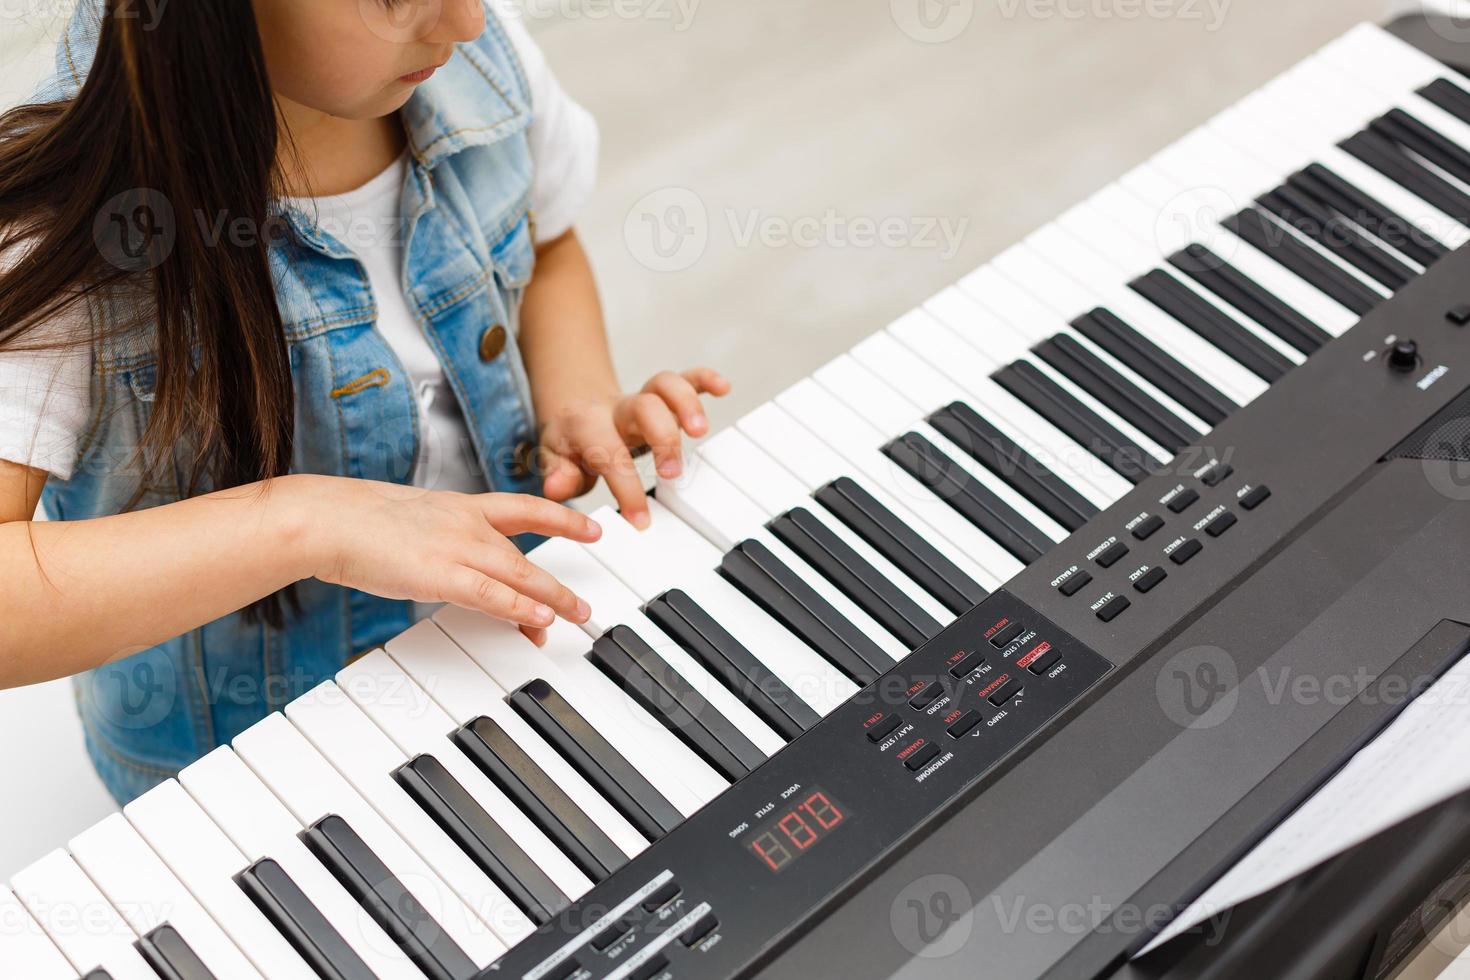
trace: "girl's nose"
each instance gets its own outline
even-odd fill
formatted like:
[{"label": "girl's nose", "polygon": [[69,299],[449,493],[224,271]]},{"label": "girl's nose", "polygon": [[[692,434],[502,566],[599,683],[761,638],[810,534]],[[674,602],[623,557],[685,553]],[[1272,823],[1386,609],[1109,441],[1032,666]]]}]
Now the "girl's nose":
[{"label": "girl's nose", "polygon": [[437,25],[431,36],[424,40],[445,43],[467,42],[476,39],[483,33],[485,24],[484,6],[482,0],[439,0],[441,9]]}]

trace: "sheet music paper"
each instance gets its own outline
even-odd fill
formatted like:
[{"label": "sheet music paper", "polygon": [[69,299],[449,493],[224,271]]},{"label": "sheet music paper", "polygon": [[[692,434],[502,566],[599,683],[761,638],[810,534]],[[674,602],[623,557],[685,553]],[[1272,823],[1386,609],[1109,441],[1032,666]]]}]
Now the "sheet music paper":
[{"label": "sheet music paper", "polygon": [[1212,885],[1134,957],[1140,957],[1212,917],[1284,883],[1390,827],[1470,788],[1470,657],[1466,657],[1405,708],[1397,719],[1253,850]]}]

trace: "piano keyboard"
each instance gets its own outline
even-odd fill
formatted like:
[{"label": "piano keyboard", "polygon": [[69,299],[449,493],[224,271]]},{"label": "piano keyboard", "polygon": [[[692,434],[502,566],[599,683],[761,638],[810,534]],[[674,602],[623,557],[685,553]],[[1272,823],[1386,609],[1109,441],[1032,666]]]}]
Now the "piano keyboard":
[{"label": "piano keyboard", "polygon": [[[597,513],[606,534],[591,547],[554,540],[534,557],[592,604],[586,631],[558,622],[540,653],[511,628],[461,609],[444,609],[13,878],[0,892],[0,960],[7,975],[49,979],[376,978],[463,980],[485,970],[819,722],[1154,473],[1177,472],[1212,486],[1229,474],[1228,454],[1199,451],[1215,428],[1470,238],[1470,89],[1437,62],[1375,27],[1360,26],[697,448],[682,479],[657,486],[651,530],[640,534],[608,512]],[[595,961],[564,951],[525,977],[658,977],[681,954],[677,975],[699,971],[698,951],[719,935],[718,908],[681,906],[677,932],[631,958],[613,959],[639,915],[674,907],[677,882],[653,877],[590,942]],[[1061,594],[1091,603],[1090,574],[1077,566],[1056,583]],[[820,792],[805,802],[823,831],[842,815]],[[1126,615],[1128,598],[1098,604],[1100,619]]]}]

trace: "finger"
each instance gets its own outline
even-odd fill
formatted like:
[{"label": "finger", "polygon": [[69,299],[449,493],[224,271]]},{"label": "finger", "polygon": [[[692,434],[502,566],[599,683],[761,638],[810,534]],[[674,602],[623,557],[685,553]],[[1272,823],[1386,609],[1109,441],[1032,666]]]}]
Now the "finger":
[{"label": "finger", "polygon": [[520,594],[504,583],[470,567],[462,565],[453,570],[442,600],[517,625],[543,629],[554,621],[555,613],[550,607]]},{"label": "finger", "polygon": [[659,396],[678,418],[680,426],[691,436],[702,436],[708,429],[708,423],[697,391],[692,383],[682,375],[671,372],[662,372],[647,383],[643,390]]},{"label": "finger", "polygon": [[682,372],[682,376],[700,393],[720,397],[727,395],[731,389],[731,384],[724,376],[714,369],[701,367],[687,370]]},{"label": "finger", "polygon": [[539,648],[544,647],[548,640],[548,632],[544,629],[522,625],[518,627],[521,633],[535,645]]},{"label": "finger", "polygon": [[682,441],[678,419],[665,401],[657,394],[642,394],[633,399],[632,411],[636,428],[643,442],[651,446],[658,475],[666,479],[678,478],[683,469],[681,447]]},{"label": "finger", "polygon": [[507,542],[482,549],[465,562],[469,566],[502,583],[521,595],[551,608],[565,619],[580,624],[590,617],[590,607],[570,589]]},{"label": "finger", "polygon": [[648,505],[642,479],[620,434],[613,425],[607,424],[592,444],[584,447],[582,453],[584,465],[605,480],[625,519],[639,530],[649,527]]},{"label": "finger", "polygon": [[486,518],[494,529],[507,537],[525,533],[533,533],[551,537],[563,537],[582,542],[596,541],[601,536],[601,528],[589,517],[565,505],[526,494],[491,493],[480,495]]},{"label": "finger", "polygon": [[585,475],[579,466],[566,456],[543,448],[543,461],[545,468],[545,475],[543,483],[543,494],[547,499],[558,502],[566,501],[584,492]]}]

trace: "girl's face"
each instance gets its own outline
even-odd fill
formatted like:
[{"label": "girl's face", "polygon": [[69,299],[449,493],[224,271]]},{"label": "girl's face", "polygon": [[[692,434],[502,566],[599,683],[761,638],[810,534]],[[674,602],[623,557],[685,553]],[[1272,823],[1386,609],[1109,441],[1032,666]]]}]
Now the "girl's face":
[{"label": "girl's face", "polygon": [[277,95],[303,106],[342,119],[369,119],[389,115],[404,106],[416,86],[451,58],[455,43],[474,40],[484,29],[483,0],[253,0],[273,90]]}]

